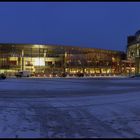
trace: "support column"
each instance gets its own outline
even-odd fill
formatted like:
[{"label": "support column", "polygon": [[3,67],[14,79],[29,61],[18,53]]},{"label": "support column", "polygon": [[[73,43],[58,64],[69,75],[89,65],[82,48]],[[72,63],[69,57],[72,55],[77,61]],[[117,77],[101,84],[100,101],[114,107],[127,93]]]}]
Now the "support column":
[{"label": "support column", "polygon": [[22,70],[24,70],[24,50],[22,48],[22,61],[21,66],[22,64]]}]

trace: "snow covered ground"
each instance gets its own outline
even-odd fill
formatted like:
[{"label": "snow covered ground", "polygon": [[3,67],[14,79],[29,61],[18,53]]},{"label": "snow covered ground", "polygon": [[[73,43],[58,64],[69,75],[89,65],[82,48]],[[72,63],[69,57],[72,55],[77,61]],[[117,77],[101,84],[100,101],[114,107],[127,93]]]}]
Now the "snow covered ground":
[{"label": "snow covered ground", "polygon": [[5,80],[0,80],[0,138],[140,138],[140,79],[122,78],[102,78],[98,79],[90,78],[76,78],[78,79],[70,78],[49,78],[26,78],[20,79],[10,78]]}]

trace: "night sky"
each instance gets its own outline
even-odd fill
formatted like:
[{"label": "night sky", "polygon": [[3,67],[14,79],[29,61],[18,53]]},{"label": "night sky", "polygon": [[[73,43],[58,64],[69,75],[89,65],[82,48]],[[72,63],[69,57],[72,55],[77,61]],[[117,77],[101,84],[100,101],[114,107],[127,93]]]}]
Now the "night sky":
[{"label": "night sky", "polygon": [[136,31],[140,29],[140,2],[0,2],[0,43],[12,43],[49,44],[68,45],[85,47],[94,48],[99,48],[125,51],[127,40],[127,35],[133,35]]}]

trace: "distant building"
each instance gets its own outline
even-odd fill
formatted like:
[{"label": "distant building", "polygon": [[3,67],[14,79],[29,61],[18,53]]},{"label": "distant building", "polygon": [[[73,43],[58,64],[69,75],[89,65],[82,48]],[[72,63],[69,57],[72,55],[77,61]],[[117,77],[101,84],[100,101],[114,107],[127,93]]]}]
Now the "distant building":
[{"label": "distant building", "polygon": [[136,74],[140,74],[140,30],[138,31],[132,36],[128,36],[127,43],[127,60],[131,60],[130,61],[135,63],[135,65],[136,71],[135,69]]},{"label": "distant building", "polygon": [[[109,50],[93,48],[85,48],[69,46],[53,45],[49,45],[27,44],[0,44],[0,73],[6,73],[8,77],[9,76],[13,76],[17,72],[22,70],[29,71],[34,75],[37,76],[48,76],[46,77],[55,76],[61,76],[65,74],[71,76],[76,75],[80,73],[86,76],[97,76],[102,75],[100,76],[119,75],[128,75],[134,73],[135,71],[134,63],[128,60],[126,60],[126,55],[124,52],[118,51]],[[131,46],[130,49],[132,48]]]}]

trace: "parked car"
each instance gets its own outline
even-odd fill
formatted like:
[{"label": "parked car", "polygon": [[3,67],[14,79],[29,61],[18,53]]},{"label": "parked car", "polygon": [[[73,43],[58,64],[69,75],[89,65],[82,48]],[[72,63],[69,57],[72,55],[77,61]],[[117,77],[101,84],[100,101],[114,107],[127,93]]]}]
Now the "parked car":
[{"label": "parked car", "polygon": [[79,77],[84,77],[84,74],[82,73],[76,73],[76,76]]},{"label": "parked car", "polygon": [[34,76],[37,77],[46,77],[47,75],[43,73],[35,73]]},{"label": "parked car", "polygon": [[0,79],[6,79],[6,75],[3,73],[0,74]]},{"label": "parked car", "polygon": [[18,77],[30,77],[31,75],[32,74],[28,71],[20,71],[16,73],[15,76]]},{"label": "parked car", "polygon": [[137,75],[130,76],[130,78],[140,78],[140,74],[135,74]]},{"label": "parked car", "polygon": [[67,73],[62,73],[61,72],[60,77],[66,77],[67,75]]}]

